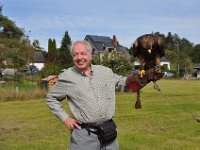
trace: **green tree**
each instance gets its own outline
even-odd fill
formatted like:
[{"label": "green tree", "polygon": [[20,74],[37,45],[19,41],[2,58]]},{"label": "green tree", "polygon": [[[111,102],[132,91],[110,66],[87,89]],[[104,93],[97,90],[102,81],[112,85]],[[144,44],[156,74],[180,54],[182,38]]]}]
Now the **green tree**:
[{"label": "green tree", "polygon": [[200,63],[200,44],[198,44],[194,46],[190,54],[191,57],[193,62],[197,64],[198,63]]},{"label": "green tree", "polygon": [[193,69],[193,65],[192,60],[190,56],[191,50],[192,52],[193,45],[188,39],[184,38],[183,37],[180,41],[180,75],[185,77],[188,78],[189,74],[191,74]]},{"label": "green tree", "polygon": [[59,58],[60,56],[59,61],[60,59],[59,63],[63,65],[63,70],[64,68],[68,68],[72,66],[73,66],[73,59],[71,54],[70,51],[71,43],[72,45],[71,39],[68,33],[68,31],[66,31],[63,38],[61,42],[61,47],[59,49]]},{"label": "green tree", "polygon": [[16,26],[15,22],[14,22],[11,20],[7,18],[9,17],[3,16],[1,13],[0,18],[0,38],[16,38],[18,39],[24,36],[24,31],[23,29]]},{"label": "green tree", "polygon": [[35,50],[39,50],[40,51],[45,49],[41,47],[40,44],[39,40],[37,40],[35,39],[32,44],[32,45]]},{"label": "green tree", "polygon": [[55,39],[51,40],[53,39],[49,39],[48,42],[48,53],[51,54],[57,53],[56,40]]},{"label": "green tree", "polygon": [[2,5],[0,3],[0,15],[2,15]]},{"label": "green tree", "polygon": [[58,60],[59,60],[59,56],[56,45],[56,40],[55,39],[51,40],[53,39],[49,39],[48,42],[48,52],[47,63],[59,63]]},{"label": "green tree", "polygon": [[117,52],[107,52],[103,53],[99,53],[95,55],[92,62],[93,64],[97,64],[102,65],[108,67],[112,69],[114,73],[121,75],[127,75],[127,74],[132,68],[131,64],[125,59],[123,55]]},{"label": "green tree", "polygon": [[4,63],[2,63],[2,61],[6,61],[9,66],[6,67],[11,67],[18,68],[26,64],[31,60],[33,56],[34,50],[31,44],[30,45],[30,40],[25,36],[24,31],[24,30],[16,26],[15,22],[14,22],[7,17],[2,15],[2,6],[1,6],[0,25],[0,60],[1,68],[4,67]]}]

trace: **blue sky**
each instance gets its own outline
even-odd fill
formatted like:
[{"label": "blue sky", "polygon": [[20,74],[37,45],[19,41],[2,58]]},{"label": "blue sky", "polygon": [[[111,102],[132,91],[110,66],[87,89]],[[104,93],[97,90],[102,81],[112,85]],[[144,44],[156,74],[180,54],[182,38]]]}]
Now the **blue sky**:
[{"label": "blue sky", "polygon": [[16,25],[25,29],[26,33],[30,38],[32,42],[35,39],[39,40],[41,46],[46,49],[47,49],[48,38],[55,38],[57,43],[57,47],[59,47],[65,31],[67,30],[73,42],[74,41],[83,39],[87,34],[92,35],[111,36],[116,35],[120,44],[129,48],[136,38],[144,34],[155,32],[159,32],[166,35],[168,32],[177,33],[181,38],[185,37],[196,45],[200,43],[200,0],[2,0],[0,2],[3,6],[3,15],[8,16],[9,19],[15,21]]}]

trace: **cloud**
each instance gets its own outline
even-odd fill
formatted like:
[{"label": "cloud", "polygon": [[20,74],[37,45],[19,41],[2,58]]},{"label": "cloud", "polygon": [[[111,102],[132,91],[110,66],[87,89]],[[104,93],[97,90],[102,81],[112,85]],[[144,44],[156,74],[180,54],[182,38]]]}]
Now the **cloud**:
[{"label": "cloud", "polygon": [[103,35],[112,37],[113,34],[117,35],[120,43],[125,46],[130,47],[131,43],[140,35],[153,32],[158,32],[166,34],[170,32],[176,33],[182,37],[188,38],[190,40],[195,43],[199,42],[200,31],[198,30],[200,23],[199,0],[170,0],[166,1],[154,0],[142,0],[138,1],[128,0],[95,0],[95,4],[93,0],[72,0],[74,1],[66,0],[28,0],[20,0],[16,1],[10,0],[2,0],[5,5],[6,14],[12,19],[21,27],[24,27],[26,31],[31,30],[30,37],[33,39],[38,39],[43,47],[47,47],[48,38],[55,38],[59,46],[60,40],[67,29],[73,41],[76,40],[83,39],[88,34]]}]

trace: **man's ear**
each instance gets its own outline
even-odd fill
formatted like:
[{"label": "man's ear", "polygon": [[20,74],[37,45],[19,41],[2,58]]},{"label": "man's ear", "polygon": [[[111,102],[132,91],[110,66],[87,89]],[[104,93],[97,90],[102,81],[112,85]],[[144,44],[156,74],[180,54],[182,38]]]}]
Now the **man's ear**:
[{"label": "man's ear", "polygon": [[89,57],[91,61],[93,58],[92,59],[92,55],[91,52]]}]

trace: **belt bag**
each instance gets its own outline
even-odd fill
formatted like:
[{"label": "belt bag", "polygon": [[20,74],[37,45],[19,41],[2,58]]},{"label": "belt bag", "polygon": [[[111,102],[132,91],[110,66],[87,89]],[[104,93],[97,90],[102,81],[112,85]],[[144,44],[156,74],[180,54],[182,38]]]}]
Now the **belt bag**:
[{"label": "belt bag", "polygon": [[108,121],[106,121],[106,122],[102,124],[97,127],[98,131],[98,138],[102,146],[105,146],[111,143],[116,139],[117,135],[116,125],[112,119]]}]

